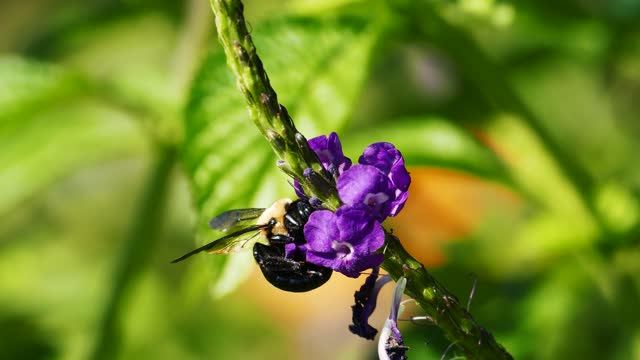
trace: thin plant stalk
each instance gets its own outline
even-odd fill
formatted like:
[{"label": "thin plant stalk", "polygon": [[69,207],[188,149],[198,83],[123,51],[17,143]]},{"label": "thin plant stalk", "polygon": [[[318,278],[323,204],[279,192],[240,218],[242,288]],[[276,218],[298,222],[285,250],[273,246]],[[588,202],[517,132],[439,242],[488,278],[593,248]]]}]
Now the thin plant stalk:
[{"label": "thin plant stalk", "polygon": [[144,268],[149,257],[150,249],[154,248],[160,233],[166,206],[166,202],[169,192],[171,174],[175,164],[176,152],[172,147],[160,148],[158,156],[147,181],[130,229],[117,256],[112,281],[112,288],[98,324],[97,336],[91,357],[92,360],[112,359],[116,357],[121,342],[120,331],[123,309],[123,304],[136,280]]},{"label": "thin plant stalk", "polygon": [[[120,329],[123,306],[139,274],[143,271],[162,230],[161,226],[166,207],[166,202],[170,192],[171,176],[177,157],[176,142],[180,139],[181,129],[176,125],[159,132],[157,125],[151,133],[153,142],[156,149],[156,159],[144,189],[137,211],[115,262],[111,289],[99,322],[94,346],[90,358],[96,360],[116,358],[120,347]],[[170,84],[181,104],[184,100],[183,96],[191,80],[200,57],[201,44],[206,41],[210,20],[210,16],[200,0],[190,0],[186,5],[186,17],[182,32],[177,44],[170,70]],[[109,86],[97,86],[98,90],[121,106],[142,117],[152,117],[159,121],[158,114],[128,103],[119,95],[109,90]],[[182,123],[172,118],[167,122],[172,125]]]}]

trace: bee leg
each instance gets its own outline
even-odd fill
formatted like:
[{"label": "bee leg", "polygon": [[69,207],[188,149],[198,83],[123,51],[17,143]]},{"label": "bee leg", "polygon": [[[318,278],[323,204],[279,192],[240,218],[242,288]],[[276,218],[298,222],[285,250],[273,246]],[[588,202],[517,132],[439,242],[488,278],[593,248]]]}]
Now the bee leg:
[{"label": "bee leg", "polygon": [[328,281],[332,273],[331,269],[304,262],[286,258],[281,254],[279,249],[275,246],[269,246],[258,243],[255,243],[253,250],[254,257],[267,281],[279,289],[292,292],[303,292],[313,290]]},{"label": "bee leg", "polygon": [[291,259],[285,258],[278,248],[273,246],[269,246],[258,243],[254,245],[254,257],[259,266],[264,269],[265,268],[272,272],[288,272],[300,270],[302,266],[301,262]]},{"label": "bee leg", "polygon": [[286,235],[272,235],[269,239],[270,244],[275,245],[284,245],[286,244],[295,242],[295,240],[293,237]]}]

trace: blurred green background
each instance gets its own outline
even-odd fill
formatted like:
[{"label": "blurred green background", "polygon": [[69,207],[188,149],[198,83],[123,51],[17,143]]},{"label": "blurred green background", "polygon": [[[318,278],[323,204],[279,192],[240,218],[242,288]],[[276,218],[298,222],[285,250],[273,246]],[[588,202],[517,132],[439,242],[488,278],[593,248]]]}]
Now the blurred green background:
[{"label": "blurred green background", "polygon": [[[470,311],[517,359],[640,359],[640,18],[640,0],[501,1],[497,0],[365,1],[352,0],[290,1],[246,1],[246,16],[260,55],[280,99],[307,138],[337,130],[347,155],[356,160],[365,145],[377,141],[392,141],[404,154],[413,176],[411,196],[403,213],[388,224],[414,254],[465,304],[475,278],[479,280]],[[263,359],[376,359],[375,345],[348,333],[353,292],[361,283],[337,275],[325,286],[309,294],[288,294],[272,288],[261,278],[249,254],[198,257],[175,266],[168,262],[200,243],[217,238],[205,223],[216,214],[232,208],[265,207],[282,196],[294,196],[268,147],[254,127],[217,43],[212,13],[206,0],[171,1],[165,0],[4,0],[0,5],[0,357],[4,359]],[[402,322],[411,359],[440,359],[449,344],[434,326]],[[389,307],[387,293],[371,323],[380,329]],[[422,314],[410,304],[403,317]],[[443,358],[456,356],[455,347]]]}]

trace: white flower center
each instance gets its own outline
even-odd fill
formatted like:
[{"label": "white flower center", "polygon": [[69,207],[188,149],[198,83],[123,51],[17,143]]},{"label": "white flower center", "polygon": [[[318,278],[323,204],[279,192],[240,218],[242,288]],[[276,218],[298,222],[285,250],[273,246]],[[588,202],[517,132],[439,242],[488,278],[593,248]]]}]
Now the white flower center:
[{"label": "white flower center", "polygon": [[332,244],[332,248],[336,251],[337,255],[338,258],[342,259],[346,259],[348,260],[351,256],[353,252],[353,247],[350,243],[346,242],[341,242],[333,240]]}]

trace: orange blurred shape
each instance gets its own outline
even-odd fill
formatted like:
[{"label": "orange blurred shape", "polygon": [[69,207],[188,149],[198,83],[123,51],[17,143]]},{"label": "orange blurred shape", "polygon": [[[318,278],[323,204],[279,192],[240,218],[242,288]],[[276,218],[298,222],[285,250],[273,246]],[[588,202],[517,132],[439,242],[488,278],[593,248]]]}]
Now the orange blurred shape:
[{"label": "orange blurred shape", "polygon": [[[351,307],[354,303],[353,293],[365,282],[365,274],[356,280],[335,272],[326,284],[309,292],[299,293],[286,292],[276,288],[266,281],[256,266],[252,277],[240,287],[238,293],[231,296],[239,296],[245,299],[254,298],[257,304],[262,310],[263,316],[272,320],[288,336],[284,344],[293,359],[315,360],[345,358],[345,353],[356,353],[363,354],[375,351],[375,343],[360,338],[352,334],[348,329],[352,316]],[[378,303],[379,309],[371,320],[371,324],[380,329],[388,315],[389,303],[386,293]],[[393,288],[389,284],[387,292]]]},{"label": "orange blurred shape", "polygon": [[447,262],[443,248],[446,242],[464,237],[473,231],[492,211],[516,208],[520,202],[517,196],[502,185],[483,180],[477,177],[453,170],[421,167],[409,169],[412,179],[409,197],[401,214],[385,223],[385,227],[393,230],[409,253],[426,266],[436,266]]}]

